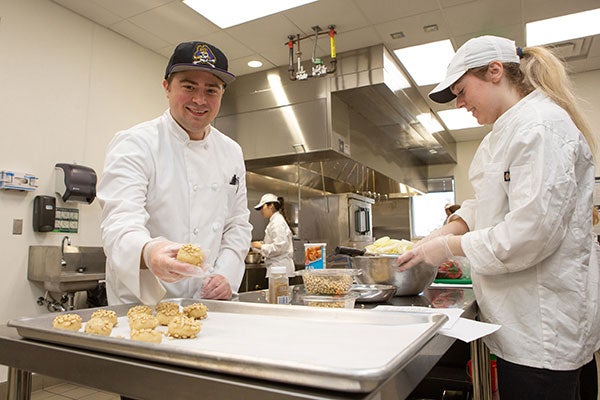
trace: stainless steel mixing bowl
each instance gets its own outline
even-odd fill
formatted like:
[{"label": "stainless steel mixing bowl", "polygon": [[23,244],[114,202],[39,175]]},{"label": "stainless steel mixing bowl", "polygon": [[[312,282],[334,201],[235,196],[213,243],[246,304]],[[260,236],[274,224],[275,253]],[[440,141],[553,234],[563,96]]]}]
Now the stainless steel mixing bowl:
[{"label": "stainless steel mixing bowl", "polygon": [[362,271],[362,273],[356,276],[356,281],[361,284],[384,284],[396,286],[396,296],[405,296],[416,295],[420,293],[432,283],[437,273],[437,267],[432,267],[425,264],[419,264],[408,270],[403,272],[398,271],[396,262],[397,256],[359,256],[351,257],[350,261],[352,268]]}]

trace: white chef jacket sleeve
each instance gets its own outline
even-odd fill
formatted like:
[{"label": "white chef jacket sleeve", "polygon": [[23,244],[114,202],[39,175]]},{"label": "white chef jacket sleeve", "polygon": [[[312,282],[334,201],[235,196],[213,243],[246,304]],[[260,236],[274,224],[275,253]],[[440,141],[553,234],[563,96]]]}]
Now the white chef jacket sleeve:
[{"label": "white chef jacket sleeve", "polygon": [[473,199],[469,199],[464,201],[461,206],[461,208],[454,212],[450,218],[450,221],[455,220],[454,216],[458,216],[466,223],[469,230],[474,230],[476,225],[476,209],[477,201]]},{"label": "white chef jacket sleeve", "polygon": [[114,137],[107,150],[103,174],[98,185],[98,197],[102,210],[102,219],[101,228],[103,244],[111,271],[106,273],[116,275],[108,278],[118,286],[124,286],[129,293],[122,293],[123,289],[116,288],[120,295],[127,296],[133,295],[145,304],[156,304],[164,295],[166,291],[157,278],[148,270],[140,270],[140,259],[143,246],[152,239],[145,225],[149,217],[145,209],[148,182],[152,172],[151,155],[147,145],[135,136],[119,133]]},{"label": "white chef jacket sleeve", "polygon": [[263,243],[260,254],[268,258],[285,254],[289,251],[289,243],[288,236],[290,232],[290,229],[283,218],[274,218],[267,226],[266,230],[272,241],[272,243]]},{"label": "white chef jacket sleeve", "polygon": [[239,178],[239,186],[225,220],[223,234],[219,254],[215,261],[214,273],[223,275],[229,282],[233,292],[237,292],[241,284],[245,270],[244,260],[250,246],[252,226],[249,222],[249,210],[247,204],[246,173],[241,148],[237,147],[236,158],[240,168],[243,172]]},{"label": "white chef jacket sleeve", "polygon": [[[553,253],[561,243],[566,231],[565,217],[574,211],[577,187],[575,180],[573,157],[576,153],[578,143],[567,140],[567,135],[552,131],[543,124],[538,123],[516,133],[505,151],[505,164],[491,163],[486,166],[484,186],[479,192],[477,212],[486,212],[484,206],[498,202],[494,196],[506,196],[508,209],[503,220],[492,226],[466,233],[461,240],[462,248],[479,274],[498,274],[522,270],[540,262]],[[510,170],[510,182],[505,182],[505,190],[498,190],[497,185],[504,180],[503,175],[506,170]]]}]

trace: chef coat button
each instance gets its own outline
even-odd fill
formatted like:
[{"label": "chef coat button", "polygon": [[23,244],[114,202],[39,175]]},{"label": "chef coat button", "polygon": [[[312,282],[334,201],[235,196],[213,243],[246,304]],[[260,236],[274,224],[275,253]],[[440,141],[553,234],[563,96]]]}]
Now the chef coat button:
[{"label": "chef coat button", "polygon": [[195,235],[197,235],[199,231],[198,228],[194,228],[193,233]]},{"label": "chef coat button", "polygon": [[220,224],[216,223],[212,225],[212,229],[214,232],[218,231],[219,227],[219,225]]},{"label": "chef coat button", "polygon": [[196,191],[198,190],[198,185],[194,184],[196,185],[193,185],[193,190]]},{"label": "chef coat button", "polygon": [[217,183],[213,183],[211,186],[211,188],[214,192],[215,191],[218,189],[218,185]]}]

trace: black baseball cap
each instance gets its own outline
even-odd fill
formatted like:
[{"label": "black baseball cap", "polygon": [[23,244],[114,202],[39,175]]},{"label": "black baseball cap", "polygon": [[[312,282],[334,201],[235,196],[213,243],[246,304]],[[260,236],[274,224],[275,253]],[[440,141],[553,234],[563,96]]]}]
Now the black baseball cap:
[{"label": "black baseball cap", "polygon": [[170,59],[165,72],[165,80],[171,74],[175,72],[189,70],[202,69],[215,75],[228,84],[234,81],[236,76],[228,71],[228,60],[222,51],[209,43],[198,41],[180,43],[175,49]]}]

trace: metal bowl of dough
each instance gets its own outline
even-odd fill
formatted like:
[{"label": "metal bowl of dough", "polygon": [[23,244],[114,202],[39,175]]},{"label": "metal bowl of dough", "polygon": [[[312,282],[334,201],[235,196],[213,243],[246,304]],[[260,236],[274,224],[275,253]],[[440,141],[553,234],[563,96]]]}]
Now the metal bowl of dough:
[{"label": "metal bowl of dough", "polygon": [[393,297],[396,291],[396,287],[392,285],[372,284],[355,284],[351,286],[350,291],[352,293],[356,293],[360,296],[356,300],[356,302],[365,303],[369,303],[386,302]]},{"label": "metal bowl of dough", "polygon": [[249,251],[245,258],[245,263],[250,264],[259,264],[261,261],[261,255],[260,253],[256,253],[252,251]]},{"label": "metal bowl of dough", "polygon": [[397,255],[381,255],[377,256],[357,256],[349,258],[352,268],[362,271],[356,277],[356,281],[360,284],[374,284],[393,285],[396,289],[395,296],[410,296],[419,294],[433,282],[437,273],[437,267],[433,267],[422,263],[402,272],[397,270]]}]

